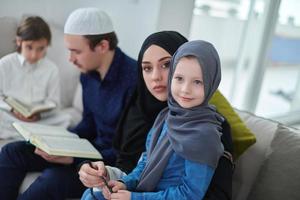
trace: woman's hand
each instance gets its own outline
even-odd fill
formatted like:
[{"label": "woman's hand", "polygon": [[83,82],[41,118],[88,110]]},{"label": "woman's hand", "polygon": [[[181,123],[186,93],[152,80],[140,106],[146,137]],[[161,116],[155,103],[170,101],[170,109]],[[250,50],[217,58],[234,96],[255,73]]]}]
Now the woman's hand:
[{"label": "woman's hand", "polygon": [[106,178],[104,179],[109,180],[109,177],[105,166],[103,162],[102,161],[98,161],[96,162],[86,163],[82,165],[78,173],[79,174],[79,178],[83,184],[87,187],[101,187],[101,188],[105,186],[103,179],[99,177],[101,177]]}]

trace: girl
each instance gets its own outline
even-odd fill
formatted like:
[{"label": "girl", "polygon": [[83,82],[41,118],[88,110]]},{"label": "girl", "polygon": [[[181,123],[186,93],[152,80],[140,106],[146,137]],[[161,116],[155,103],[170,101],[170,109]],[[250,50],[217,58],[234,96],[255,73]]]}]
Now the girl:
[{"label": "girl", "polygon": [[[218,199],[230,199],[231,197],[231,169],[230,169],[231,165],[227,168],[228,164],[228,162],[227,162],[222,159],[220,161],[220,165],[218,165],[217,173],[215,174],[218,176],[214,176],[214,180],[210,186],[210,190],[209,191],[206,195],[206,199],[212,199],[216,197],[218,197]],[[81,179],[83,182],[88,180],[89,179],[85,177],[83,177],[89,173],[83,169],[79,172]],[[223,131],[228,140],[228,134],[230,139],[230,132],[226,126],[223,127],[225,128]],[[148,50],[146,51],[142,48],[141,52],[145,52],[144,56],[143,61],[146,60],[147,61],[147,54]],[[90,199],[89,194],[88,196],[89,191],[86,191],[83,197],[83,199]],[[144,43],[143,47],[146,47],[150,49],[151,45],[146,45],[149,38]],[[107,167],[110,176],[114,173],[110,172],[113,170],[112,169],[111,167]],[[224,181],[224,183],[220,183],[219,179],[225,178],[223,177],[229,178]],[[230,149],[232,145],[230,140],[229,142],[229,149]],[[147,80],[144,75],[144,77],[147,87]],[[143,65],[143,70],[144,70],[147,65]],[[101,166],[94,164],[95,167],[99,167]],[[154,197],[149,197],[152,198],[157,198],[157,196],[152,196]],[[228,146],[227,142],[225,142],[225,145]],[[167,198],[167,196],[165,196],[161,198]],[[140,54],[139,59],[140,61],[141,55],[141,54]],[[203,190],[202,195],[205,193]],[[143,62],[143,63],[147,63],[149,62]],[[229,169],[229,170],[223,170],[225,169]],[[210,182],[209,180],[207,184]],[[115,194],[111,196],[113,197]],[[133,147],[131,148],[134,148],[134,144]],[[205,152],[207,151],[206,149]],[[116,177],[119,178],[121,177]]]},{"label": "girl", "polygon": [[10,96],[28,105],[45,102],[53,102],[58,108],[60,104],[60,96],[59,73],[57,66],[51,61],[45,57],[47,48],[51,42],[51,33],[48,24],[41,18],[37,16],[27,17],[17,28],[16,38],[17,52],[4,56],[0,61],[0,130],[1,128],[0,138],[4,139],[18,136],[10,124],[14,121],[19,120],[27,122],[35,122],[41,119],[40,123],[56,125],[69,126],[70,116],[55,112],[50,112],[41,114],[36,114],[26,118],[6,104],[3,100],[5,96]]}]

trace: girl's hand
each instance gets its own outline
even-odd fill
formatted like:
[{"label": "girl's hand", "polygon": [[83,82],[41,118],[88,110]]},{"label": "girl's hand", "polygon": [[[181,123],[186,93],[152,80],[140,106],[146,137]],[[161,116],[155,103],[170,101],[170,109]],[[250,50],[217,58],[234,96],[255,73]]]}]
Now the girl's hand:
[{"label": "girl's hand", "polygon": [[103,187],[102,190],[103,196],[107,199],[111,199],[111,195],[118,192],[118,191],[122,190],[126,190],[126,185],[123,183],[119,181],[112,180],[108,182],[109,187],[111,187],[113,192],[112,194],[107,187]]},{"label": "girl's hand", "polygon": [[125,184],[119,181],[112,180],[108,182],[108,184],[112,189],[113,193],[115,193],[119,191],[120,190],[126,190],[127,188]]},{"label": "girl's hand", "polygon": [[112,193],[111,196],[111,200],[130,200],[131,198],[131,192],[130,192],[126,190],[120,190],[116,193]]}]

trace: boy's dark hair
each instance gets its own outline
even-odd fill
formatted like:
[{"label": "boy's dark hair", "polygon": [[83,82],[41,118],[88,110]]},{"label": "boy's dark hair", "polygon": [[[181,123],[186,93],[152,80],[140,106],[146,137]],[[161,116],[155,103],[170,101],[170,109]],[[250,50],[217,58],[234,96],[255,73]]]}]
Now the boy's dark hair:
[{"label": "boy's dark hair", "polygon": [[[32,40],[37,41],[35,40],[45,39],[48,41],[48,45],[50,45],[51,41],[51,33],[50,29],[48,25],[41,17],[37,16],[30,16],[32,17],[28,17],[23,21],[21,23],[18,27],[17,29],[16,36],[22,40],[28,41]],[[20,52],[22,47],[18,46],[17,49],[18,52]]]},{"label": "boy's dark hair", "polygon": [[115,50],[117,46],[118,42],[118,39],[114,31],[110,33],[103,34],[97,35],[84,35],[85,38],[89,41],[89,45],[91,50],[94,50],[97,45],[103,40],[107,40],[109,43],[109,50]]}]

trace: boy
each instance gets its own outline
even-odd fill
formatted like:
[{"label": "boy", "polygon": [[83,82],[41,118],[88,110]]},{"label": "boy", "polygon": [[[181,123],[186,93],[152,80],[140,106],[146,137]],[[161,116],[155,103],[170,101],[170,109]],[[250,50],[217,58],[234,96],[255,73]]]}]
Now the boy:
[{"label": "boy", "polygon": [[58,112],[58,110],[48,112],[40,114],[35,114],[27,118],[6,104],[3,100],[5,96],[9,96],[22,102],[29,105],[37,103],[43,103],[48,102],[56,105],[57,109],[60,105],[60,93],[59,72],[57,66],[50,60],[46,56],[47,47],[51,44],[51,33],[48,25],[41,17],[35,16],[26,18],[17,28],[16,39],[17,51],[1,58],[0,63],[0,138],[3,139],[16,137],[18,135],[11,125],[12,122],[19,120],[27,122],[37,122],[46,124],[68,126],[70,122],[70,116]]}]

